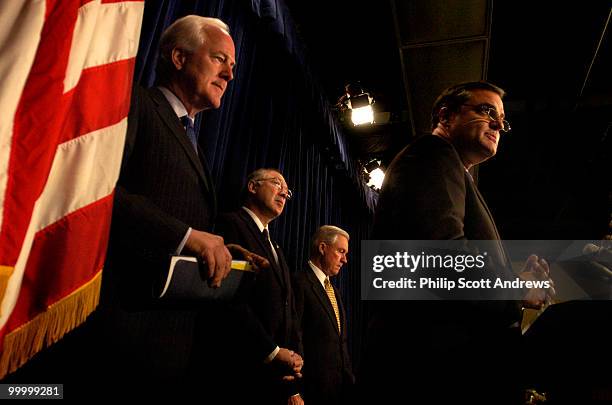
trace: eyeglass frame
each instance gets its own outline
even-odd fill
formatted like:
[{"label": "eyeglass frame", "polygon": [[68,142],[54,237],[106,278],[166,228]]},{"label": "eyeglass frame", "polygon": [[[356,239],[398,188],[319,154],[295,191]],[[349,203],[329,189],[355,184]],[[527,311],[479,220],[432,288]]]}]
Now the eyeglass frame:
[{"label": "eyeglass frame", "polygon": [[[501,119],[502,124],[499,129],[499,130],[506,133],[511,130],[511,125],[507,120],[500,117],[498,112],[496,108],[490,105],[485,103],[476,105],[472,104],[464,103],[460,105],[472,107],[474,111],[481,114],[485,114],[490,120],[499,123]],[[491,111],[494,111],[495,116],[491,115]]]},{"label": "eyeglass frame", "polygon": [[282,192],[284,191],[286,200],[291,200],[294,194],[292,190],[287,187],[283,187],[282,182],[281,180],[275,177],[270,177],[266,178],[254,179],[252,181],[256,182],[265,181],[269,181],[276,188]]}]

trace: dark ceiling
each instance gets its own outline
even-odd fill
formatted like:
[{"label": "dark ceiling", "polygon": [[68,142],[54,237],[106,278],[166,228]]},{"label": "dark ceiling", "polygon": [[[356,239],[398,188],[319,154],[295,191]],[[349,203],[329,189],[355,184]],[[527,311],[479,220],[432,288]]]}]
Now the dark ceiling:
[{"label": "dark ceiling", "polygon": [[429,131],[428,114],[435,96],[445,87],[459,81],[486,79],[503,87],[508,93],[504,103],[506,112],[514,130],[503,139],[498,156],[482,166],[479,171],[480,185],[491,205],[506,238],[600,238],[605,234],[611,210],[610,175],[612,169],[610,129],[612,118],[612,46],[609,27],[604,31],[612,9],[606,1],[588,1],[564,3],[549,1],[443,0],[333,0],[286,0],[316,71],[332,105],[342,95],[345,84],[358,82],[375,97],[377,110],[391,112],[391,122],[357,129],[346,126],[346,132],[356,157],[364,161],[375,156],[388,164],[399,150],[411,140]]}]

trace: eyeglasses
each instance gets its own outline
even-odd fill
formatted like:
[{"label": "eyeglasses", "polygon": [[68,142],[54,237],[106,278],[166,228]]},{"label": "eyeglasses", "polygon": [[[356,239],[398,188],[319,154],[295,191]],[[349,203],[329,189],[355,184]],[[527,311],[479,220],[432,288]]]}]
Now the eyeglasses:
[{"label": "eyeglasses", "polygon": [[272,185],[280,191],[285,193],[285,196],[286,200],[290,200],[293,196],[293,192],[287,186],[283,186],[283,184],[280,179],[273,177],[271,178],[263,178],[255,180],[256,182],[266,181],[270,182]]},{"label": "eyeglasses", "polygon": [[498,111],[493,107],[487,104],[471,105],[473,104],[461,104],[466,106],[473,107],[474,111],[480,114],[485,115],[491,120],[501,124],[500,131],[507,132],[511,130],[510,124],[507,120],[500,118]]}]

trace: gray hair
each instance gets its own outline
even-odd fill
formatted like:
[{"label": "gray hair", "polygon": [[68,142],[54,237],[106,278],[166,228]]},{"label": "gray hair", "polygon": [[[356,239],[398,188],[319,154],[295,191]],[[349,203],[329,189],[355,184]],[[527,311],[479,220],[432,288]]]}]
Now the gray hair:
[{"label": "gray hair", "polygon": [[245,203],[249,195],[248,189],[250,181],[255,181],[264,178],[266,173],[270,171],[276,173],[283,175],[278,169],[270,168],[259,168],[249,174],[247,178],[246,182],[242,191],[242,199]]},{"label": "gray hair", "polygon": [[319,249],[318,251],[319,244],[323,242],[330,245],[336,242],[338,235],[344,236],[347,240],[351,240],[349,234],[344,230],[336,226],[328,225],[324,225],[319,227],[312,237],[311,240],[310,254],[310,258],[316,257],[318,255]]},{"label": "gray hair", "polygon": [[188,52],[195,52],[198,48],[204,44],[207,39],[207,30],[214,27],[218,28],[230,36],[229,26],[220,19],[195,15],[188,15],[177,20],[168,27],[163,33],[160,39],[159,52],[159,57],[156,69],[157,79],[158,83],[165,84],[169,81],[175,69],[172,59],[172,51],[176,48],[180,48]]},{"label": "gray hair", "polygon": [[250,173],[247,177],[247,187],[249,182],[255,180],[263,178],[267,172],[271,171],[276,173],[281,174],[279,170],[278,169],[270,168],[260,168]]}]

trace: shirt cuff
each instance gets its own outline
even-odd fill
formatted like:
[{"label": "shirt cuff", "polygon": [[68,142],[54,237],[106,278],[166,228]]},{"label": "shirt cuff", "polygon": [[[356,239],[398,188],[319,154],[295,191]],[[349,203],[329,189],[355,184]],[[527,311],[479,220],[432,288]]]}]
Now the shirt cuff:
[{"label": "shirt cuff", "polygon": [[177,248],[175,252],[176,255],[180,255],[190,235],[192,231],[192,229],[193,228],[189,227],[184,237],[181,242]]},{"label": "shirt cuff", "polygon": [[265,364],[272,362],[280,350],[281,349],[277,346],[266,358],[264,361]]}]

